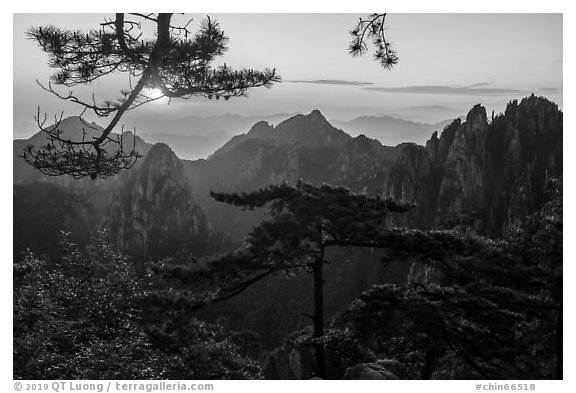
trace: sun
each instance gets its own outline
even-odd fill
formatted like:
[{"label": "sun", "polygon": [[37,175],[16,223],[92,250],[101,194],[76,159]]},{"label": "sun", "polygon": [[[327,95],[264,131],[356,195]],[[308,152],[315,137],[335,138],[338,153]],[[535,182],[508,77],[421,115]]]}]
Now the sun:
[{"label": "sun", "polygon": [[144,94],[148,97],[152,99],[159,99],[164,96],[160,89],[156,88],[147,88]]}]

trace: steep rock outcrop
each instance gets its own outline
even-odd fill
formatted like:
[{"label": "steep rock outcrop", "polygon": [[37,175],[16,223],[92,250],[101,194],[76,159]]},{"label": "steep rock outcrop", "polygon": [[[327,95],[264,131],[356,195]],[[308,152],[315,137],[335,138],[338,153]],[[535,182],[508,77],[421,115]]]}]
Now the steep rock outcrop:
[{"label": "steep rock outcrop", "polygon": [[545,199],[543,186],[547,177],[561,177],[563,173],[563,114],[555,104],[543,98],[532,95],[519,103],[515,100],[508,105],[504,114],[494,118],[490,126],[487,145],[491,155],[492,166],[490,176],[491,182],[486,191],[490,195],[489,207],[493,214],[495,226],[503,229],[508,225],[521,221],[541,206]]},{"label": "steep rock outcrop", "polygon": [[206,220],[200,208],[193,199],[191,189],[186,179],[181,162],[166,144],[156,144],[151,149],[140,167],[125,173],[122,184],[115,190],[102,226],[110,229],[120,248],[135,256],[144,256],[155,258],[174,255],[178,253],[187,252],[198,253],[205,244],[208,229]]},{"label": "steep rock outcrop", "polygon": [[485,233],[498,235],[510,224],[524,219],[544,202],[543,187],[546,177],[562,177],[562,113],[555,104],[542,97],[530,96],[519,102],[515,101],[509,103],[505,112],[488,121],[485,109],[478,104],[471,110],[463,123],[458,119],[446,127],[439,137],[435,132],[425,146],[410,145],[404,148],[391,170],[387,183],[387,194],[396,198],[415,201],[418,207],[398,224],[427,228],[433,226],[451,226],[458,223],[466,223]]},{"label": "steep rock outcrop", "polygon": [[402,150],[400,155],[390,170],[390,174],[387,180],[387,196],[399,200],[417,202],[417,207],[407,214],[403,214],[394,220],[395,225],[424,227],[433,220],[440,179],[442,173],[442,169],[434,164],[429,155],[427,148],[413,144],[407,144]]},{"label": "steep rock outcrop", "polygon": [[438,203],[436,211],[436,216],[443,216],[449,213],[459,211],[466,211],[479,212],[485,205],[485,186],[487,166],[486,138],[488,131],[488,126],[485,108],[477,104],[468,114],[466,121],[456,131],[454,139],[445,162],[443,164],[444,169],[438,197]]},{"label": "steep rock outcrop", "polygon": [[344,379],[351,380],[396,380],[399,378],[397,376],[378,363],[364,363],[353,366],[347,369]]}]

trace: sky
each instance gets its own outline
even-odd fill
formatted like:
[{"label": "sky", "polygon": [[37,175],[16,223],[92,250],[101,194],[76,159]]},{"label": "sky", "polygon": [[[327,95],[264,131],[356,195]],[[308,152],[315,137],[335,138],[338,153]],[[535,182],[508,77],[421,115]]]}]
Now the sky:
[{"label": "sky", "polygon": [[[170,130],[169,119],[173,117],[205,116],[229,113],[244,115],[267,115],[277,113],[307,113],[317,108],[329,119],[349,120],[360,115],[389,115],[415,121],[432,123],[465,114],[476,103],[484,104],[488,111],[503,112],[507,102],[532,94],[544,95],[563,108],[563,89],[562,14],[414,14],[390,13],[387,18],[387,36],[398,53],[399,63],[391,70],[384,70],[368,54],[357,59],[348,54],[349,32],[363,14],[278,14],[211,14],[230,38],[229,49],[219,63],[224,62],[232,67],[275,68],[283,80],[269,89],[261,88],[250,90],[247,98],[235,98],[226,102],[203,99],[160,101],[139,108],[123,117],[123,122],[128,128],[140,113],[151,114],[165,120],[166,130],[139,130],[145,134],[158,132],[186,134],[186,130]],[[46,82],[53,71],[47,65],[48,58],[33,41],[27,39],[25,32],[30,27],[50,24],[71,29],[85,29],[97,27],[104,19],[105,14],[13,14],[13,92],[14,138],[25,138],[37,132],[34,117],[38,110],[51,116],[64,110],[64,116],[79,115],[80,109],[42,90],[35,81]],[[126,75],[117,75],[76,90],[80,96],[102,99],[115,98],[128,81]],[[206,15],[191,14],[179,17],[184,24],[191,16],[193,21],[190,27],[194,28]],[[87,118],[105,126],[105,119]]]}]

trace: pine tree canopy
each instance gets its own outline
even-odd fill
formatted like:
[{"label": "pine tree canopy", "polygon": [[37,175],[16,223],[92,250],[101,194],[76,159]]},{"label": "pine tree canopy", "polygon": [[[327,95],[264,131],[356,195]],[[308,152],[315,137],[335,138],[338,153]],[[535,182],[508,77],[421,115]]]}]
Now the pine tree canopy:
[{"label": "pine tree canopy", "polygon": [[269,218],[258,225],[250,232],[243,249],[214,257],[206,258],[193,265],[185,266],[155,266],[157,272],[182,282],[192,283],[201,280],[219,283],[217,289],[200,295],[188,293],[179,301],[182,306],[187,302],[190,307],[194,308],[226,299],[239,293],[257,281],[269,275],[281,273],[291,275],[301,271],[309,271],[320,250],[330,245],[338,245],[375,239],[385,230],[387,214],[393,212],[405,212],[413,208],[414,204],[377,197],[356,194],[345,188],[326,185],[316,186],[300,181],[295,185],[272,185],[250,193],[210,193],[215,200],[252,210],[258,208],[267,208]]},{"label": "pine tree canopy", "polygon": [[[274,230],[274,226],[293,225],[292,229],[299,231],[291,238],[301,238],[321,244],[330,240],[334,241],[358,239],[370,239],[385,228],[387,213],[406,212],[412,209],[414,205],[407,202],[401,202],[390,199],[356,194],[345,188],[326,185],[316,186],[300,181],[294,187],[286,184],[269,186],[263,189],[248,193],[233,194],[211,193],[215,200],[242,207],[251,210],[257,207],[267,206],[269,214],[273,219],[267,223],[268,229]],[[281,234],[288,234],[284,230]],[[303,231],[308,232],[305,236]]]},{"label": "pine tree canopy", "polygon": [[[93,179],[111,176],[134,165],[139,155],[134,149],[135,145],[122,140],[122,135],[112,134],[125,112],[164,97],[171,99],[178,98],[204,97],[210,99],[227,99],[245,95],[248,89],[263,86],[268,87],[281,80],[273,68],[260,71],[249,69],[234,70],[225,64],[215,67],[211,63],[226,51],[228,39],[217,22],[208,18],[201,23],[198,31],[192,32],[185,26],[172,25],[172,14],[131,14],[127,17],[119,12],[114,19],[107,20],[97,29],[86,31],[72,31],[50,26],[31,28],[27,36],[38,43],[42,50],[49,55],[49,65],[57,70],[48,85],[42,87],[59,98],[79,105],[83,113],[90,111],[100,117],[112,117],[111,121],[99,135],[87,136],[91,127],[87,124],[83,137],[75,139],[62,135],[59,127],[61,116],[53,127],[45,128],[46,116],[42,122],[39,112],[36,120],[39,128],[48,135],[48,144],[39,149],[30,146],[22,155],[29,163],[46,175],[54,176],[67,174],[77,178],[89,176]],[[70,88],[80,85],[87,85],[108,75],[122,72],[128,75],[129,88],[121,90],[119,98],[97,102],[95,98],[87,101],[77,96],[71,91],[64,93],[55,89],[53,84]],[[142,23],[151,23],[155,28],[154,39],[143,38]],[[152,90],[162,93],[157,96],[149,95]]]}]

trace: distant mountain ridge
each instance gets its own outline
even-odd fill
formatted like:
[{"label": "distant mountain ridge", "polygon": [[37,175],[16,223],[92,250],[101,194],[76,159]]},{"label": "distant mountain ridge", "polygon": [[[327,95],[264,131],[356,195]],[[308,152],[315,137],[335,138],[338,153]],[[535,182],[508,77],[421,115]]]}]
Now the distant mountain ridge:
[{"label": "distant mountain ridge", "polygon": [[[26,163],[21,157],[24,150],[30,145],[40,148],[48,142],[48,137],[43,131],[39,131],[31,137],[27,139],[17,139],[13,141],[13,183],[20,184],[28,183],[33,181],[46,180],[46,177]],[[78,116],[71,116],[60,121],[58,128],[61,132],[61,138],[68,139],[74,141],[81,141],[83,137],[83,130],[85,133],[84,139],[88,141],[101,134],[103,128],[94,122],[90,123]],[[123,146],[130,150],[134,147],[136,151],[145,156],[150,149],[152,145],[147,143],[141,138],[129,131],[124,133],[122,138]],[[61,176],[57,178],[51,178],[51,181],[63,185],[71,185],[72,182],[89,184],[92,180],[86,179],[79,182],[68,176]],[[110,134],[110,138],[118,138],[119,134],[114,132]],[[108,144],[107,148],[118,147],[114,144]],[[55,125],[50,125],[47,129],[52,129]],[[136,165],[140,165],[138,161]]]},{"label": "distant mountain ridge", "polygon": [[[465,210],[467,214],[478,214],[476,226],[494,232],[500,232],[508,222],[537,207],[542,198],[540,190],[544,176],[562,176],[562,113],[557,106],[544,98],[531,96],[519,102],[512,101],[504,113],[489,120],[482,106],[473,107],[464,121],[456,119],[440,133],[434,132],[424,146],[409,142],[387,147],[379,141],[362,135],[354,137],[335,127],[317,110],[305,115],[295,115],[274,126],[264,121],[256,122],[247,133],[232,138],[206,160],[180,160],[190,191],[211,225],[234,241],[241,241],[253,224],[262,218],[256,214],[249,215],[229,206],[215,203],[209,195],[210,191],[228,192],[247,191],[282,182],[292,183],[300,179],[318,184],[323,183],[345,186],[359,192],[389,196],[415,201],[419,207],[399,224],[428,227],[449,216]],[[14,184],[23,184],[41,180],[69,187],[73,183],[62,178],[46,178],[36,172],[16,156],[25,145],[42,138],[40,133],[28,140],[14,141]],[[82,188],[101,197],[94,198],[101,208],[124,181],[125,177],[118,176],[95,183],[88,182],[73,182],[75,188]],[[78,119],[70,118],[62,122],[66,130],[81,126]],[[136,136],[137,144],[146,156],[152,146]],[[142,165],[145,156],[136,166]]]},{"label": "distant mountain ridge", "polygon": [[299,114],[283,121],[276,126],[271,125],[267,122],[263,121],[258,122],[252,126],[248,133],[236,136],[215,152],[212,156],[217,156],[231,150],[237,145],[249,139],[254,139],[267,140],[276,145],[300,143],[305,146],[326,146],[336,144],[341,146],[351,137],[343,131],[335,129],[318,110],[314,110],[310,114],[306,115]]},{"label": "distant mountain ridge", "polygon": [[367,188],[378,179],[383,182],[387,177],[389,170],[401,150],[402,145],[395,147],[384,146],[379,142],[364,136],[352,137],[343,131],[332,126],[319,111],[315,110],[306,115],[297,115],[280,123],[274,127],[265,122],[257,122],[247,134],[236,136],[206,160],[184,161],[185,169],[190,183],[195,191],[195,197],[216,229],[220,228],[235,240],[241,240],[254,222],[249,214],[244,214],[237,209],[214,202],[208,193],[213,190],[226,192],[248,191],[274,184],[285,182],[293,183],[301,178],[316,183],[326,183],[350,186],[355,189]]},{"label": "distant mountain ridge", "polygon": [[[541,190],[544,176],[562,176],[562,113],[555,104],[542,97],[530,96],[520,102],[512,101],[504,113],[489,120],[483,107],[478,105],[471,110],[464,121],[457,119],[446,126],[439,137],[435,131],[424,146],[413,143],[404,143],[391,147],[361,135],[354,138],[329,123],[318,110],[306,115],[296,115],[274,127],[265,122],[259,122],[246,134],[235,137],[207,160],[185,161],[186,173],[196,193],[196,198],[216,228],[225,228],[225,222],[238,221],[229,234],[240,240],[253,223],[243,224],[242,213],[213,202],[208,194],[210,190],[221,192],[249,191],[272,183],[291,182],[301,179],[312,182],[345,186],[359,192],[383,195],[416,202],[419,206],[402,224],[429,227],[460,211],[478,215],[476,225],[492,233],[502,232],[505,223],[535,209],[541,201]],[[528,205],[518,211],[514,206],[522,201]],[[498,179],[499,174],[505,174],[508,180],[504,182]],[[533,151],[535,156],[525,155],[526,150]],[[519,196],[528,191],[532,196]]]},{"label": "distant mountain ridge", "polygon": [[395,146],[394,145],[407,142],[422,143],[435,131],[441,130],[453,120],[446,120],[432,124],[416,122],[390,116],[383,115],[381,116],[363,116],[357,117],[349,121],[332,120],[331,123],[338,127],[343,129],[352,134],[363,134],[371,138],[379,140],[382,144]]},{"label": "distant mountain ridge", "polygon": [[263,120],[276,123],[293,115],[285,113],[245,116],[227,113],[221,115],[203,116],[190,115],[184,116],[176,116],[170,119],[170,123],[168,127],[165,118],[148,113],[144,113],[138,116],[130,117],[129,122],[136,127],[140,136],[149,143],[166,143],[171,147],[179,158],[186,159],[194,159],[205,158],[213,153],[234,135],[247,132],[254,123]]}]

